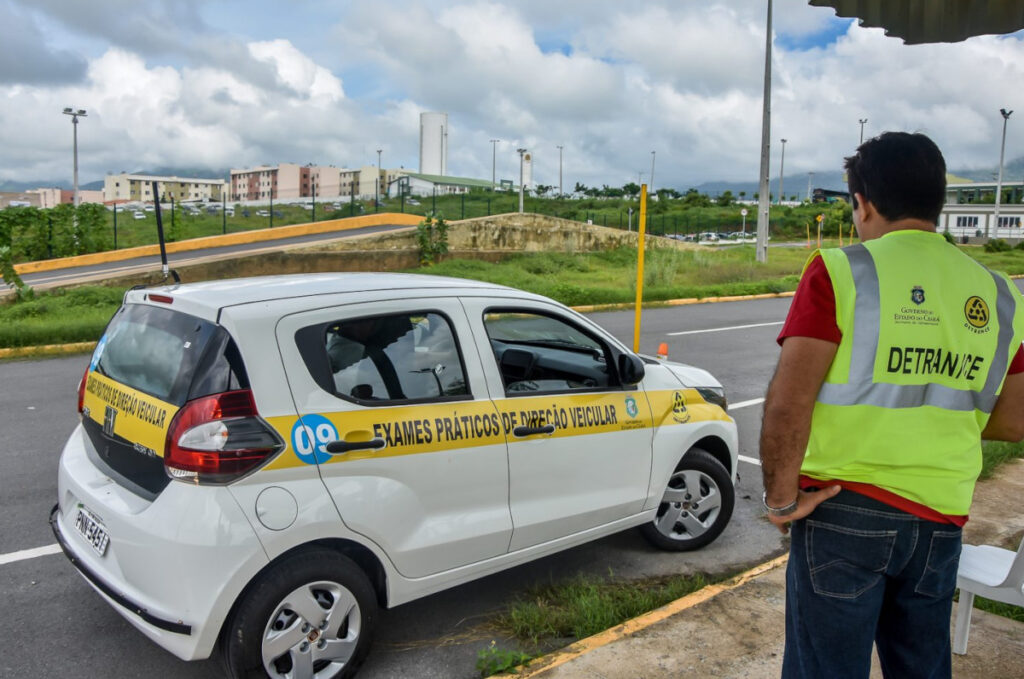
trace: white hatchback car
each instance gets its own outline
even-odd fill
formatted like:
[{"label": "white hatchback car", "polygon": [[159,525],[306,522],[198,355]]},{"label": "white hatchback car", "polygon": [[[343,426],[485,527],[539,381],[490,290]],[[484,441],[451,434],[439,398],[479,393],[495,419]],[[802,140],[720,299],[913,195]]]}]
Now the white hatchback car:
[{"label": "white hatchback car", "polygon": [[322,274],[241,279],[130,291],[99,341],[79,388],[80,424],[64,447],[59,467],[59,501],[50,518],[54,533],[72,563],[105,599],[146,636],[182,659],[206,658],[219,646],[231,676],[334,677],[354,675],[368,650],[378,606],[392,607],[635,525],[659,548],[686,550],[703,546],[721,534],[733,511],[738,436],[719,382],[702,369],[637,356],[587,318],[547,298],[496,285],[430,276],[387,274]]}]

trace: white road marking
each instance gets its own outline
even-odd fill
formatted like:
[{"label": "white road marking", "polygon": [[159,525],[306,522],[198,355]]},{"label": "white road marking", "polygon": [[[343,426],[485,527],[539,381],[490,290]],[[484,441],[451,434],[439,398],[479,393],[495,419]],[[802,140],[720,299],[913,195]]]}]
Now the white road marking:
[{"label": "white road marking", "polygon": [[757,405],[764,402],[765,398],[757,398],[749,400],[731,404],[728,405],[728,410],[734,410],[748,407],[752,406]]},{"label": "white road marking", "polygon": [[754,465],[761,466],[761,460],[742,455],[738,455],[738,460],[749,463]]},{"label": "white road marking", "polygon": [[30,549],[4,554],[0,554],[0,565],[2,565],[58,553],[62,551],[59,545],[55,543],[47,546]]},{"label": "white road marking", "polygon": [[752,328],[781,325],[785,322],[783,320],[778,322],[773,322],[753,324],[698,330],[684,331],[667,333],[668,336],[676,336],[726,331]]}]

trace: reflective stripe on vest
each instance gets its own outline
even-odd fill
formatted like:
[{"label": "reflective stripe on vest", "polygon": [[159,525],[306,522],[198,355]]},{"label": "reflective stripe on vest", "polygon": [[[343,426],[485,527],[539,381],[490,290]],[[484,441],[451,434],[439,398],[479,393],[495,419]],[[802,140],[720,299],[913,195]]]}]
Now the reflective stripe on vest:
[{"label": "reflective stripe on vest", "polygon": [[998,396],[998,390],[1008,367],[1009,347],[1013,337],[1013,323],[1016,302],[1005,280],[1001,276],[989,271],[996,284],[999,328],[996,351],[989,368],[985,384],[980,391],[957,389],[937,384],[907,385],[874,382],[874,367],[881,327],[879,278],[873,257],[862,243],[844,249],[850,266],[856,292],[849,377],[847,384],[823,383],[817,398],[820,403],[843,406],[868,405],[889,408],[908,408],[932,406],[948,410],[992,412]]}]

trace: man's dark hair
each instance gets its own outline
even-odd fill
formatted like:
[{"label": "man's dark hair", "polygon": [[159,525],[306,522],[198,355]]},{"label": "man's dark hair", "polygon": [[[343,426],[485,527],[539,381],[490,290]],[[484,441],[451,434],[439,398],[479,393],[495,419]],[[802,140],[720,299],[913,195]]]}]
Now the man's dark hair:
[{"label": "man's dark hair", "polygon": [[937,222],[945,202],[946,166],[940,150],[931,139],[920,133],[886,132],[859,145],[856,154],[845,159],[849,191],[855,208],[857,204],[854,194],[859,193],[874,205],[882,217],[890,221],[912,218],[925,220],[933,224]]}]

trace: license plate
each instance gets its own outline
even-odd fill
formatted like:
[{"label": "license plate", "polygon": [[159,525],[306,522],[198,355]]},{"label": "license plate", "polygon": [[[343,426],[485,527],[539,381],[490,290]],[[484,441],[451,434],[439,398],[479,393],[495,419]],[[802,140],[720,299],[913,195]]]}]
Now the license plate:
[{"label": "license plate", "polygon": [[100,556],[104,556],[109,543],[109,537],[105,527],[96,517],[87,510],[80,507],[77,511],[75,522],[75,526],[77,530]]}]

